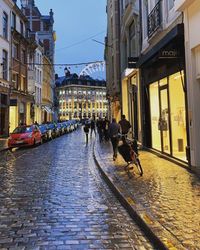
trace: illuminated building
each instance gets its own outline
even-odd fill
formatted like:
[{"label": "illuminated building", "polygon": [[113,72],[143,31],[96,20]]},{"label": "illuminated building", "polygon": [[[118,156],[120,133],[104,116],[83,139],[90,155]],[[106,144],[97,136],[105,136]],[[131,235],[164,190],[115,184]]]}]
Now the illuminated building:
[{"label": "illuminated building", "polygon": [[63,77],[56,77],[56,92],[59,105],[59,120],[78,119],[82,119],[94,117],[98,118],[99,117],[105,117],[107,114],[106,86],[106,82],[103,80],[96,80],[88,76],[79,76],[75,74],[70,74],[69,72]]},{"label": "illuminated building", "polygon": [[11,133],[19,124],[25,124],[29,123],[31,114],[31,105],[34,100],[33,93],[29,93],[28,88],[28,70],[27,61],[30,45],[31,45],[29,39],[27,32],[27,25],[28,21],[16,4],[15,4],[12,10],[11,25],[11,45],[12,49],[11,60],[12,86],[10,98],[10,112],[9,114],[10,130]]},{"label": "illuminated building", "polygon": [[10,54],[11,52],[10,47],[11,39],[10,30],[11,22],[10,24],[11,16],[11,10],[14,4],[11,0],[8,1],[4,0],[0,2],[0,55],[0,137],[3,136],[7,136],[9,131],[9,101],[10,83],[11,81],[10,70],[9,70],[11,66],[10,63]]}]

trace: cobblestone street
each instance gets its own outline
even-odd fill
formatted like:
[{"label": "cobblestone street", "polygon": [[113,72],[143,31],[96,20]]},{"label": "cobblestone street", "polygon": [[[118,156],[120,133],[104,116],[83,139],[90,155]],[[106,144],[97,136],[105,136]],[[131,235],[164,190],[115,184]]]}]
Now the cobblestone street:
[{"label": "cobblestone street", "polygon": [[114,163],[112,159],[112,149],[110,143],[102,143],[101,146],[96,142],[96,151],[98,154],[99,162],[103,169],[112,179],[119,190],[124,190],[123,195],[127,196],[133,202],[139,207],[138,211],[141,217],[143,212],[151,219],[146,221],[150,225],[154,232],[163,242],[167,241],[167,237],[176,246],[176,249],[200,250],[200,245],[199,241],[200,237],[199,229],[200,225],[200,189],[199,174],[191,173],[185,169],[173,163],[146,151],[140,151],[140,160],[142,164],[144,172],[143,176],[141,177],[132,171],[128,175],[124,170],[125,162],[120,155]]},{"label": "cobblestone street", "polygon": [[3,157],[1,158],[0,171],[0,249],[136,249],[140,250],[153,248],[142,232],[119,203],[101,178],[93,160],[92,153],[92,147],[94,138],[90,140],[88,146],[86,146],[84,136],[80,129],[75,132],[61,137],[55,140],[37,147],[18,151],[7,156],[7,161],[3,161]]}]

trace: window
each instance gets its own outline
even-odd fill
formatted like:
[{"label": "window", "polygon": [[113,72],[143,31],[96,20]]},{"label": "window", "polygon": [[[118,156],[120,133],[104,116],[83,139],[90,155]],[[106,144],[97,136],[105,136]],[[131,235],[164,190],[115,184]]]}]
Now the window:
[{"label": "window", "polygon": [[26,52],[23,48],[21,51],[21,62],[24,64],[26,64]]},{"label": "window", "polygon": [[12,12],[12,20],[11,27],[15,29],[16,29],[16,17],[15,13]]},{"label": "window", "polygon": [[26,90],[26,78],[22,76],[21,78],[20,89],[20,90],[25,92]]},{"label": "window", "polygon": [[8,39],[8,16],[4,11],[3,13],[3,37],[6,39]]},{"label": "window", "polygon": [[22,22],[20,20],[20,32],[23,36],[24,34],[24,26]]},{"label": "window", "polygon": [[19,45],[15,43],[13,43],[12,50],[12,57],[16,59],[19,59]]},{"label": "window", "polygon": [[129,45],[130,43],[129,48],[129,56],[136,56],[137,52],[136,54],[136,26],[134,20],[129,27]]},{"label": "window", "polygon": [[170,11],[174,6],[174,0],[168,0],[168,10]]},{"label": "window", "polygon": [[3,64],[3,79],[7,80],[8,76],[8,52],[4,50],[3,51],[3,56],[2,60]]},{"label": "window", "polygon": [[148,14],[148,0],[144,0],[143,3],[143,38],[145,39],[147,36],[147,28],[148,24],[147,26]]},{"label": "window", "polygon": [[18,82],[19,84],[19,79],[18,74],[13,74],[12,79],[14,89],[16,89],[17,90],[19,86]]}]

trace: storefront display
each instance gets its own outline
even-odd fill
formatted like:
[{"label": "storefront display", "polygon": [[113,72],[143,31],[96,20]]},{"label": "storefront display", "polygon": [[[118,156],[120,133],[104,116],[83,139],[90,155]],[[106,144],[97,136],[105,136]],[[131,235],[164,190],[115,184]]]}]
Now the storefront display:
[{"label": "storefront display", "polygon": [[149,85],[150,103],[150,112],[151,128],[152,148],[163,152],[181,160],[186,161],[186,155],[187,135],[186,131],[185,106],[185,100],[183,86],[183,72],[178,72],[174,74],[158,81]]}]

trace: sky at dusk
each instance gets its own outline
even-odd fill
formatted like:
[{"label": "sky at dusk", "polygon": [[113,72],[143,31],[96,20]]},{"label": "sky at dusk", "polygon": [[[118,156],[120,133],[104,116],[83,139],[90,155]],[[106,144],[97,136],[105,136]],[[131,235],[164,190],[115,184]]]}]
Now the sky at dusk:
[{"label": "sky at dusk", "polygon": [[[106,34],[106,0],[35,0],[35,4],[40,10],[43,15],[48,14],[50,9],[53,8],[55,22],[54,27],[57,35],[56,48],[56,56],[55,54],[56,63],[74,63],[104,60],[104,46],[91,40],[94,39],[103,43],[104,43],[104,38]],[[55,67],[56,71],[59,75],[63,75],[64,67]],[[91,76],[101,78],[105,76],[105,71],[103,74],[100,72],[96,72]],[[71,71],[74,72],[79,73],[83,67],[71,67]],[[20,5],[20,1],[18,0],[18,4]]]}]

